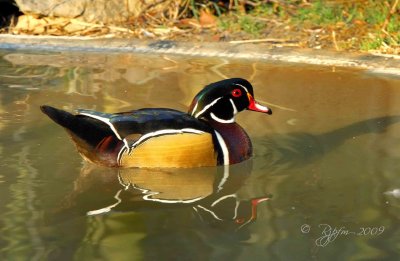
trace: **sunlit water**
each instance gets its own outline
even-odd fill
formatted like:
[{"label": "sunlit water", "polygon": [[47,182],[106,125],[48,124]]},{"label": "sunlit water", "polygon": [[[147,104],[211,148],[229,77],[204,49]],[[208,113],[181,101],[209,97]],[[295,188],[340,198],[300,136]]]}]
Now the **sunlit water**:
[{"label": "sunlit water", "polygon": [[[4,52],[0,52],[0,259],[7,260],[158,260],[334,260],[397,259],[400,252],[400,178],[400,79],[350,69],[207,59],[129,54],[107,54]],[[253,141],[255,155],[252,160],[229,168],[206,168],[190,170],[121,170],[101,168],[84,163],[63,129],[56,125],[40,112],[39,105],[46,104],[70,110],[85,108],[111,112],[146,107],[165,107],[186,110],[192,98],[204,85],[228,77],[243,77],[253,82],[256,99],[273,108],[273,116],[244,111],[236,120],[247,130]]]}]

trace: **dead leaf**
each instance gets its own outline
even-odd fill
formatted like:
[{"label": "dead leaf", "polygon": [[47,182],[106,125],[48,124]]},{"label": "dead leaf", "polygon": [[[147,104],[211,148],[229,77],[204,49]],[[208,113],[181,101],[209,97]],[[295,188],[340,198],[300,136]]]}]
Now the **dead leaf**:
[{"label": "dead leaf", "polygon": [[200,27],[200,26],[199,22],[195,19],[191,18],[185,18],[178,21],[180,22],[176,25],[180,28],[195,28]]},{"label": "dead leaf", "polygon": [[200,12],[199,21],[200,25],[204,27],[211,27],[216,25],[216,21],[217,21],[216,17],[208,11],[203,9]]}]

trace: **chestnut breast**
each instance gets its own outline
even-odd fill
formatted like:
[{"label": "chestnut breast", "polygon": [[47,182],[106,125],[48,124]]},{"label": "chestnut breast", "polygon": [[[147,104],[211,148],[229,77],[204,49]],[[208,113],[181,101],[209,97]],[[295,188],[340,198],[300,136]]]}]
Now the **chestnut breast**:
[{"label": "chestnut breast", "polygon": [[250,139],[248,135],[240,125],[234,122],[229,124],[216,122],[217,121],[209,121],[210,125],[221,135],[225,143],[227,150],[229,154],[229,164],[234,164],[249,159],[252,155],[252,144]]}]

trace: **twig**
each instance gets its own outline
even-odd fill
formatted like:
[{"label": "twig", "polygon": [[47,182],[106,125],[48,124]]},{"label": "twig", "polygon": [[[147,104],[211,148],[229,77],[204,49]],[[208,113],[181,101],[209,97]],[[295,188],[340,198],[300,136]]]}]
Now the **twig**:
[{"label": "twig", "polygon": [[229,43],[234,44],[251,43],[260,43],[264,42],[279,43],[288,43],[292,42],[293,43],[297,41],[288,40],[284,39],[266,38],[264,39],[257,39],[243,40],[229,41]]},{"label": "twig", "polygon": [[382,26],[381,30],[385,33],[387,34],[387,27],[393,14],[396,12],[397,6],[399,2],[399,0],[394,0],[394,2],[388,14],[387,15],[385,20]]},{"label": "twig", "polygon": [[332,33],[332,37],[335,48],[337,51],[340,51],[340,49],[337,43],[336,37],[336,33],[333,29]]},{"label": "twig", "polygon": [[182,18],[182,16],[186,14],[186,13],[189,8],[190,4],[190,0],[187,0],[182,3],[183,7],[177,18],[178,19]]},{"label": "twig", "polygon": [[[264,4],[268,2],[269,2],[269,0],[259,1],[256,2],[245,0],[243,1],[241,1],[245,4],[249,5],[253,7],[260,6],[258,5]],[[274,2],[276,1],[272,1],[270,2]]]},{"label": "twig", "polygon": [[80,21],[76,19],[72,19],[69,21],[73,24],[79,25],[92,28],[108,28],[114,31],[126,32],[133,33],[133,31],[128,28],[113,26],[108,26],[101,24],[88,23],[86,22]]}]

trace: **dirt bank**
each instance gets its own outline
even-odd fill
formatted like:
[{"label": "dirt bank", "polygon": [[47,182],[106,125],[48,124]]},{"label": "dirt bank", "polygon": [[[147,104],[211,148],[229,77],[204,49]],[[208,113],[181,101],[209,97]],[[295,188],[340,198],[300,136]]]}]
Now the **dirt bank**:
[{"label": "dirt bank", "polygon": [[244,42],[238,43],[223,43],[179,42],[167,40],[160,41],[152,40],[147,41],[134,39],[121,39],[102,37],[65,37],[61,36],[57,37],[45,36],[20,36],[4,34],[0,36],[0,48],[16,50],[20,50],[65,51],[90,52],[107,52],[112,53],[119,52],[128,52],[147,53],[165,55],[174,55],[208,57],[216,57],[234,59],[242,59],[259,60],[269,62],[281,62],[300,63],[329,66],[334,70],[335,67],[352,67],[370,71],[376,73],[382,73],[396,75],[400,76],[400,61],[399,56],[387,55],[376,55],[364,53],[355,53],[320,50],[303,48],[273,47],[264,43],[248,43]]}]

